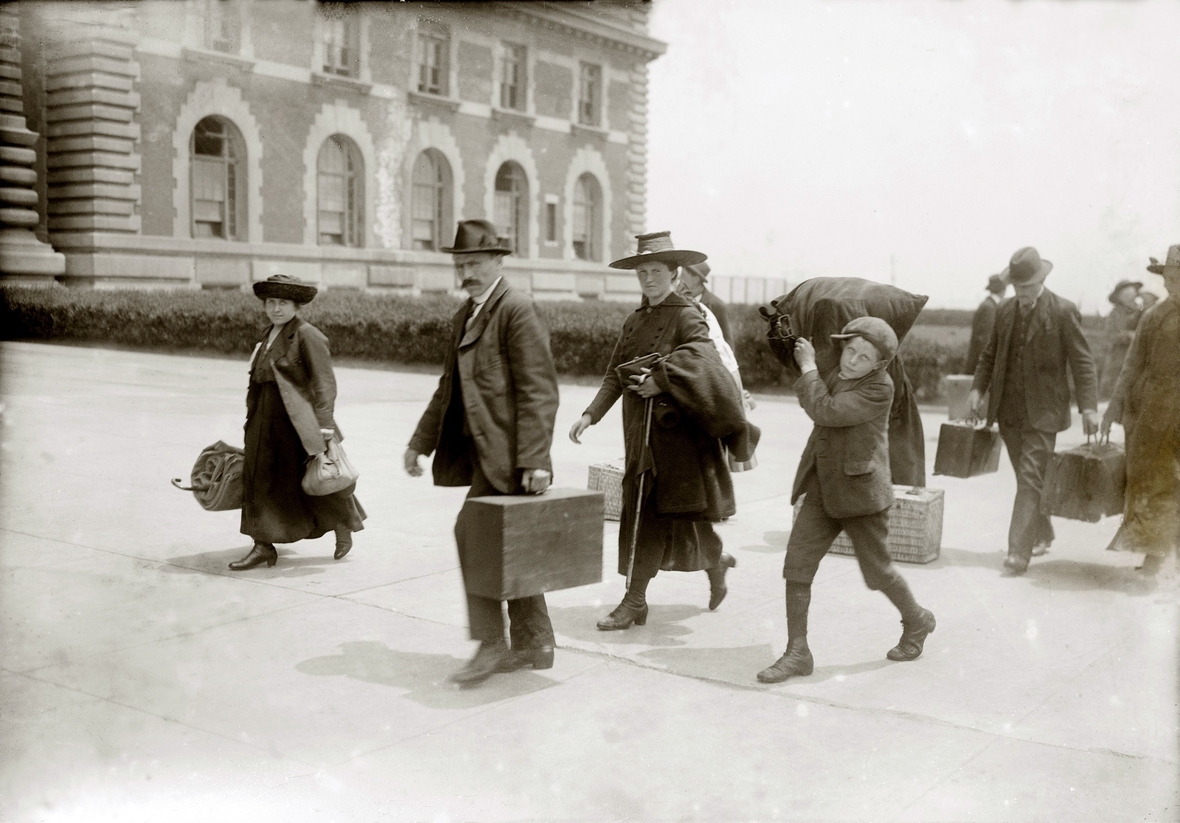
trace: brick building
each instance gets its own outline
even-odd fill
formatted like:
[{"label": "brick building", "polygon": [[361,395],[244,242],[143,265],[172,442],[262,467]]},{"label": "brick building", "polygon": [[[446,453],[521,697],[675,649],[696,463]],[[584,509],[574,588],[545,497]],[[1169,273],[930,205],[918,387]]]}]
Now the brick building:
[{"label": "brick building", "polygon": [[644,232],[647,66],[665,47],[646,33],[649,4],[643,2],[319,3],[296,0],[151,0],[112,4],[22,0],[0,11],[9,31],[0,59],[0,149],[23,139],[21,181],[34,171],[38,224],[26,227],[64,257],[63,282],[82,285],[234,288],[281,271],[332,287],[428,292],[454,289],[449,256],[437,251],[451,240],[457,218],[491,218],[517,250],[504,261],[511,281],[543,298],[635,299],[634,278],[604,265],[633,247],[633,234]]}]

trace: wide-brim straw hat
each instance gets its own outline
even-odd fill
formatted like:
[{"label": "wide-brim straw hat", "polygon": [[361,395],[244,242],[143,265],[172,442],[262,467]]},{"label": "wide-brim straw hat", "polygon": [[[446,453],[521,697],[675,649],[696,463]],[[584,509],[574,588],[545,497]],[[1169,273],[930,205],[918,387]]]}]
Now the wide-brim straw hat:
[{"label": "wide-brim straw hat", "polygon": [[457,226],[455,240],[452,246],[440,248],[442,252],[456,254],[482,252],[500,255],[510,254],[513,250],[506,238],[500,238],[493,223],[485,220],[476,219],[460,221]]},{"label": "wide-brim straw hat", "polygon": [[274,298],[290,300],[298,304],[307,304],[316,296],[318,290],[316,286],[291,276],[283,274],[276,274],[262,281],[253,283],[253,290],[256,296],[260,299]]},{"label": "wide-brim straw hat", "polygon": [[618,269],[635,269],[647,262],[663,262],[673,268],[703,263],[707,258],[706,254],[696,251],[673,248],[669,230],[637,236],[638,247],[637,254],[613,261],[608,266]]},{"label": "wide-brim straw hat", "polygon": [[1156,258],[1150,258],[1151,264],[1146,267],[1149,272],[1157,274],[1163,274],[1165,269],[1180,269],[1180,245],[1173,245],[1169,247],[1165,262],[1161,265]]},{"label": "wide-brim straw hat", "polygon": [[1007,268],[1000,275],[1006,277],[1013,285],[1028,285],[1043,282],[1054,266],[1050,261],[1042,259],[1034,247],[1024,247],[1014,253]]},{"label": "wide-brim straw hat", "polygon": [[1116,303],[1116,296],[1125,288],[1130,287],[1134,287],[1137,291],[1142,288],[1143,283],[1139,281],[1133,281],[1128,279],[1124,279],[1119,281],[1108,296],[1108,301],[1112,303]]}]

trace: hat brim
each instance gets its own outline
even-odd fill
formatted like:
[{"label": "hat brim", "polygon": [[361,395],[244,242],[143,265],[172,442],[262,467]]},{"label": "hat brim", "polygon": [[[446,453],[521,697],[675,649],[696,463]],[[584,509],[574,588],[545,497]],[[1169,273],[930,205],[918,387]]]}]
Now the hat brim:
[{"label": "hat brim", "polygon": [[1114,303],[1117,295],[1123,288],[1132,287],[1138,289],[1142,289],[1144,283],[1137,281],[1123,281],[1116,286],[1108,296],[1108,301]]},{"label": "hat brim", "polygon": [[1162,275],[1168,270],[1173,270],[1180,271],[1180,265],[1163,263],[1163,264],[1156,263],[1158,264],[1150,264],[1145,268],[1150,273]]},{"label": "hat brim", "polygon": [[1012,285],[1030,285],[1043,282],[1052,269],[1054,264],[1050,261],[1042,258],[1040,267],[1036,273],[1029,279],[1021,281],[1012,277],[1010,266],[1005,268],[1000,274]]},{"label": "hat brim", "polygon": [[259,299],[273,298],[290,300],[296,303],[303,304],[311,302],[319,291],[315,286],[286,283],[278,283],[266,281],[260,281],[253,284],[253,291]]},{"label": "hat brim", "polygon": [[672,266],[685,266],[697,264],[707,260],[707,255],[697,251],[678,249],[670,249],[634,255],[611,262],[608,267],[619,269],[627,269],[632,270],[645,263],[654,262],[663,262]]}]

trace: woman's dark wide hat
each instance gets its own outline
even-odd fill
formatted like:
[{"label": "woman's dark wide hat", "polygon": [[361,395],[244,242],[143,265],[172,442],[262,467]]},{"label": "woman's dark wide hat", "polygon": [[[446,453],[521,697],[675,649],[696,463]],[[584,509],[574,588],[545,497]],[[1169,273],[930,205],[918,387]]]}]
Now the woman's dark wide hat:
[{"label": "woman's dark wide hat", "polygon": [[260,299],[274,298],[290,300],[298,304],[307,304],[316,296],[318,290],[316,286],[291,276],[283,274],[276,274],[262,281],[253,283],[254,294]]},{"label": "woman's dark wide hat", "polygon": [[1043,260],[1034,247],[1024,247],[1014,253],[1007,268],[1000,274],[1008,279],[1014,285],[1029,285],[1042,282],[1053,268],[1053,264],[1047,260]]},{"label": "woman's dark wide hat", "polygon": [[506,239],[498,237],[495,226],[491,222],[484,220],[465,220],[459,222],[453,246],[440,248],[442,252],[454,254],[482,252],[501,255],[511,254],[513,250]]},{"label": "woman's dark wide hat", "polygon": [[1127,279],[1121,279],[1116,285],[1108,296],[1108,301],[1112,303],[1117,303],[1117,296],[1124,288],[1133,287],[1137,292],[1143,287],[1143,283],[1138,281],[1134,281]]},{"label": "woman's dark wide hat", "polygon": [[616,260],[608,265],[613,268],[633,270],[647,262],[662,262],[673,268],[703,263],[707,258],[706,254],[696,251],[673,248],[669,230],[637,236],[638,245],[637,254]]}]

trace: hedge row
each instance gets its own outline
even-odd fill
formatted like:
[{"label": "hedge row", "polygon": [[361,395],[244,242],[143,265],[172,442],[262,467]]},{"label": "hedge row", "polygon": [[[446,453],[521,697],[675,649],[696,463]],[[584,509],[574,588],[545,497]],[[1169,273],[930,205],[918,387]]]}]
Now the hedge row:
[{"label": "hedge row", "polygon": [[[120,291],[9,287],[0,291],[0,334],[5,339],[78,341],[167,350],[203,351],[247,355],[267,324],[256,297],[236,291]],[[447,345],[451,318],[460,301],[449,297],[397,297],[339,291],[324,293],[306,308],[303,315],[329,337],[335,357],[403,364],[440,364]],[[550,330],[551,346],[558,370],[564,375],[595,376],[603,374],[625,317],[634,309],[631,305],[599,302],[538,302],[539,314]],[[753,306],[730,306],[736,354],[747,387],[768,390],[783,384],[783,370],[765,343],[766,325]],[[921,401],[932,402],[941,398],[940,376],[961,370],[966,348],[961,344],[948,344],[913,333],[903,343],[901,352]]]}]

